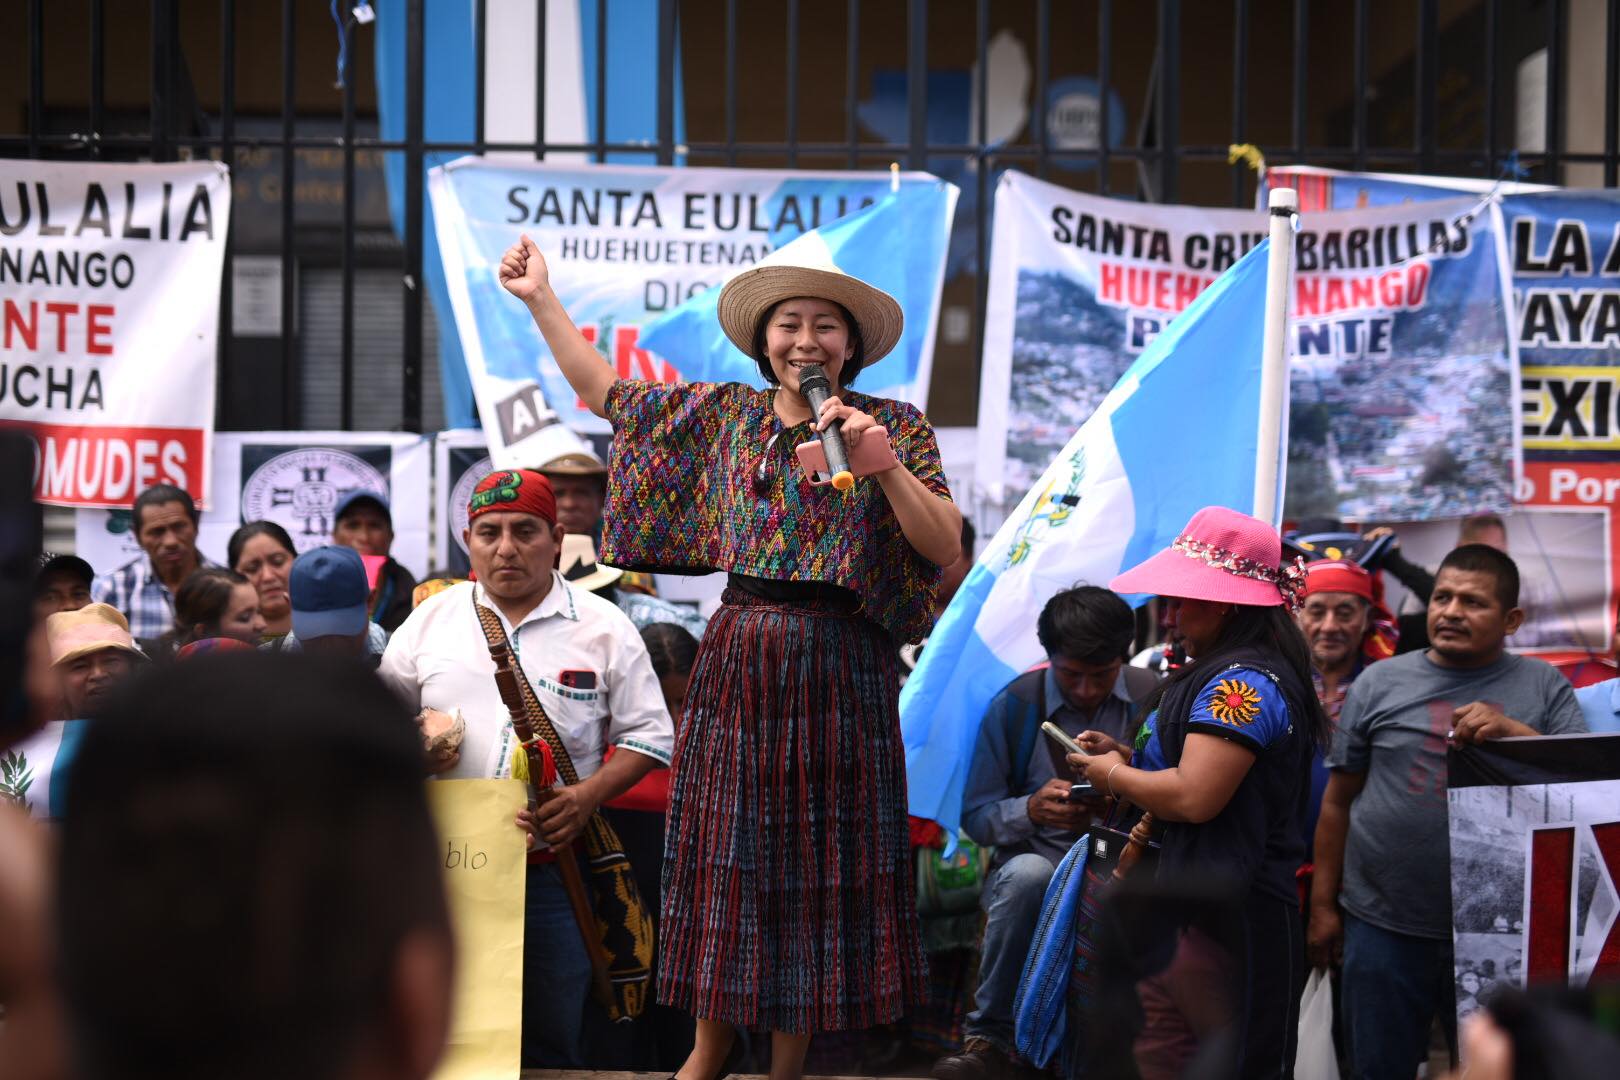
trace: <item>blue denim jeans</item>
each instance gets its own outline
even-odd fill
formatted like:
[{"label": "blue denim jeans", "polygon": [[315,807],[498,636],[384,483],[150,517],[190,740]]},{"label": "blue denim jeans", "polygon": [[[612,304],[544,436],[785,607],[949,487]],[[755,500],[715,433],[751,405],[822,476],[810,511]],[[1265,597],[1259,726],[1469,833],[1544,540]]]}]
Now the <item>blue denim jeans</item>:
[{"label": "blue denim jeans", "polygon": [[986,1039],[1011,1056],[1015,1046],[1013,1005],[1027,954],[1038,922],[1044,894],[1056,868],[1043,855],[1028,853],[1014,856],[994,872],[985,886],[981,902],[987,914],[982,945],[975,1009],[964,1020],[964,1037]]},{"label": "blue denim jeans", "polygon": [[1454,1057],[1456,1046],[1456,1010],[1452,943],[1448,940],[1421,938],[1382,929],[1346,913],[1344,917],[1344,942],[1340,989],[1342,1014],[1353,1080],[1411,1080],[1419,1064],[1428,1059],[1432,1021],[1439,1016]]},{"label": "blue denim jeans", "polygon": [[590,982],[589,960],[560,875],[554,865],[530,865],[527,871],[524,951],[523,958],[523,1016],[521,1061],[524,1068],[583,1067],[582,1029]]}]

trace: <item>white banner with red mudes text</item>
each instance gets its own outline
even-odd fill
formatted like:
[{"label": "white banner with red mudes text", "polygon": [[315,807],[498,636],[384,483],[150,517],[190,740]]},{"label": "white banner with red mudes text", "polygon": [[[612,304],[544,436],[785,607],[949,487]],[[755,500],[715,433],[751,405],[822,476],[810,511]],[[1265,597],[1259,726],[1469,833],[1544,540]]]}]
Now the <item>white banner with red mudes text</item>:
[{"label": "white banner with red mudes text", "polygon": [[85,507],[128,507],[143,489],[157,483],[172,483],[205,502],[215,403],[215,362],[223,252],[231,205],[228,171],[219,163],[151,164],[89,164],[0,160],[0,426],[21,427],[35,442],[35,496],[43,504]]}]

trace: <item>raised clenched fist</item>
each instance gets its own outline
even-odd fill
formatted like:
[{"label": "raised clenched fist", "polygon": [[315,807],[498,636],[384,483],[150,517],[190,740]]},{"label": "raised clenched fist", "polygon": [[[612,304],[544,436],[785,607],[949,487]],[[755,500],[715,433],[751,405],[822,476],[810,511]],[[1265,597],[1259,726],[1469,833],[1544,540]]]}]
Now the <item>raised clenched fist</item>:
[{"label": "raised clenched fist", "polygon": [[502,285],[508,292],[527,303],[549,287],[548,267],[540,248],[524,233],[516,243],[504,253],[497,274]]}]

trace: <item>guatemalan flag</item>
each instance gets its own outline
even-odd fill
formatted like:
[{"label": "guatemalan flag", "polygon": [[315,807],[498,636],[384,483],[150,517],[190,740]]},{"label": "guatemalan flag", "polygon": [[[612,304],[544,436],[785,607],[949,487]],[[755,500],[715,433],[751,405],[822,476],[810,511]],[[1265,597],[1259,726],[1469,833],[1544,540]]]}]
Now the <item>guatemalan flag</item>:
[{"label": "guatemalan flag", "polygon": [[[828,264],[887,292],[900,303],[905,319],[904,333],[893,351],[861,372],[859,390],[925,407],[951,224],[959,189],[945,181],[908,186],[867,207],[793,239],[752,266],[784,263]],[[760,388],[765,385],[755,361],[737,349],[723,333],[716,313],[721,284],[694,297],[641,330],[638,345],[671,360],[685,381],[740,382]]]},{"label": "guatemalan flag", "polygon": [[1114,576],[1170,544],[1196,510],[1213,504],[1249,512],[1254,504],[1268,251],[1268,240],[1257,246],[1211,285],[1152,341],[995,534],[938,623],[900,697],[901,722],[907,757],[910,814],[939,822],[953,842],[960,820],[963,790],[982,716],[991,699],[1014,677],[1045,659],[1036,637],[1036,618],[1048,597],[1075,584],[1106,585]]}]

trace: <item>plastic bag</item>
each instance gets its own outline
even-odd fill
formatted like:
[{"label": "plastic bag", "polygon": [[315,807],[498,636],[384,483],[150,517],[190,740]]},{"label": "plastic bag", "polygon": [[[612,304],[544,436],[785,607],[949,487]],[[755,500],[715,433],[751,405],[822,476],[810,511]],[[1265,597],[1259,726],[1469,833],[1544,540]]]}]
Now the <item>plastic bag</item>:
[{"label": "plastic bag", "polygon": [[1295,1073],[1296,1080],[1339,1080],[1340,1073],[1333,1038],[1333,991],[1329,970],[1315,967],[1309,976],[1300,1002]]}]

